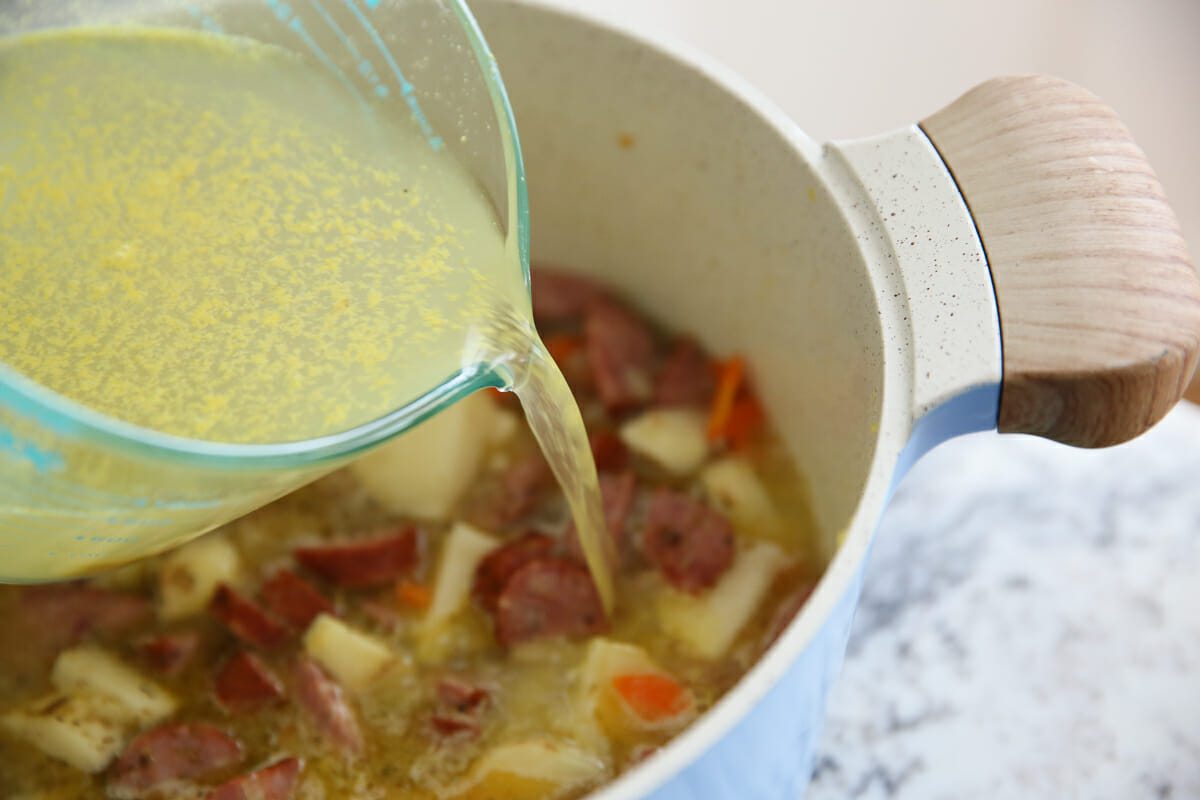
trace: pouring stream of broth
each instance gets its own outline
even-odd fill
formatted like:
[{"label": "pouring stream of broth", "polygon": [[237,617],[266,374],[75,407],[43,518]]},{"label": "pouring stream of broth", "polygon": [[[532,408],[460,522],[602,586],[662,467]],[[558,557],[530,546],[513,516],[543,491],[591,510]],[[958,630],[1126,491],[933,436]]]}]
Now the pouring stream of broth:
[{"label": "pouring stream of broth", "polygon": [[0,45],[0,361],[76,402],[140,426],[183,437],[238,444],[301,441],[353,428],[413,401],[467,364],[503,365],[509,372],[535,434],[566,495],[600,596],[611,611],[613,591],[596,474],[582,420],[566,383],[536,335],[519,261],[482,190],[449,154],[432,150],[422,135],[400,120],[373,118],[334,78],[275,47],[210,34],[100,29],[30,35]]}]

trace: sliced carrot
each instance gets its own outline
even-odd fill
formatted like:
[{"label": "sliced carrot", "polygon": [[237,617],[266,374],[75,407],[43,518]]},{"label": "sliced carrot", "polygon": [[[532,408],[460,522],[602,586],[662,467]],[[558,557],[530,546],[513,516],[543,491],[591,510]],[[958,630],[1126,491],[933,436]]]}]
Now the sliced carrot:
[{"label": "sliced carrot", "polygon": [[418,610],[423,610],[429,607],[432,599],[432,592],[425,586],[410,580],[402,580],[397,583],[395,591],[397,599],[402,604]]},{"label": "sliced carrot", "polygon": [[744,363],[739,355],[720,363],[716,389],[710,410],[706,433],[710,445],[727,440],[729,420],[743,380]]},{"label": "sliced carrot", "polygon": [[756,435],[761,427],[764,420],[764,414],[760,404],[753,396],[747,393],[736,401],[729,415],[726,427],[726,437],[729,445],[735,449],[743,449]]},{"label": "sliced carrot", "polygon": [[580,335],[558,334],[547,338],[544,342],[547,351],[561,369],[568,359],[584,345]]},{"label": "sliced carrot", "polygon": [[687,689],[669,677],[659,674],[648,673],[619,675],[612,679],[612,686],[635,714],[642,719],[649,722],[655,722],[678,716],[689,709],[692,703],[691,696]]}]

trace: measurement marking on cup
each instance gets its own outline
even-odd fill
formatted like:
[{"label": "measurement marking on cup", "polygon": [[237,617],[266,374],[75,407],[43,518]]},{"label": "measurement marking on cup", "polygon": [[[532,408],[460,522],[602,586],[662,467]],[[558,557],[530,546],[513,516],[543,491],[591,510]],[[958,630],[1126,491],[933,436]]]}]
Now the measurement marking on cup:
[{"label": "measurement marking on cup", "polygon": [[0,453],[32,465],[39,473],[58,472],[62,470],[64,466],[62,458],[57,454],[51,451],[45,450],[26,440],[19,438],[6,430],[0,429]]},{"label": "measurement marking on cup", "polygon": [[382,98],[390,94],[388,87],[382,84],[380,76],[371,61],[362,56],[359,50],[352,40],[318,0],[310,0],[310,4],[314,9],[325,21],[350,52],[359,73],[373,86],[376,96]]},{"label": "measurement marking on cup", "polygon": [[222,26],[214,19],[197,6],[189,6],[188,11],[193,17],[199,20],[203,29],[207,31],[220,34],[224,33]]},{"label": "measurement marking on cup", "polygon": [[[343,0],[344,4],[359,21],[388,64],[400,85],[401,92],[412,112],[414,118],[434,151],[442,149],[443,139],[436,135],[433,128],[417,100],[413,85],[405,78],[379,34],[364,14],[355,4],[354,0]],[[363,0],[371,10],[377,5],[379,0]]]},{"label": "measurement marking on cup", "polygon": [[272,9],[277,19],[300,37],[319,60],[338,77],[341,82],[353,93],[360,103],[366,106],[366,102],[361,94],[344,73],[328,56],[307,30],[300,16],[296,15],[288,4],[279,0],[266,0],[267,6]]}]

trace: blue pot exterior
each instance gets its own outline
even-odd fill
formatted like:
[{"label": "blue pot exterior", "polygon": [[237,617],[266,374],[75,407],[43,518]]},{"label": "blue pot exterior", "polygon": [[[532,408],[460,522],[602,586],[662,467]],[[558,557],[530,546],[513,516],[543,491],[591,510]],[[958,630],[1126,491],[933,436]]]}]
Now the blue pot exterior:
[{"label": "blue pot exterior", "polygon": [[775,800],[801,797],[810,780],[829,693],[840,671],[862,585],[865,558],[821,628],[786,673],[736,726],[703,755],[649,797],[653,800]]}]

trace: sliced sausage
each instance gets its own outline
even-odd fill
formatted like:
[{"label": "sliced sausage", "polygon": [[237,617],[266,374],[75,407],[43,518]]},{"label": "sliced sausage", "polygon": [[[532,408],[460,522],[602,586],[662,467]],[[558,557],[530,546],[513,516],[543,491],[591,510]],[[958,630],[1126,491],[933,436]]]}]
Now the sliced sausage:
[{"label": "sliced sausage", "polygon": [[734,537],[732,527],[724,515],[689,496],[666,489],[659,489],[654,493],[649,506],[643,544],[644,553],[657,567],[669,583],[682,591],[697,594],[713,586],[729,567],[734,557]]},{"label": "sliced sausage", "polygon": [[530,561],[512,573],[498,598],[495,614],[495,636],[501,645],[508,646],[536,639],[555,636],[580,636],[607,631],[608,623],[600,597],[590,575],[586,569],[567,559],[549,556]]},{"label": "sliced sausage", "polygon": [[176,675],[191,663],[201,643],[200,632],[188,630],[161,634],[140,640],[136,643],[135,647],[142,657],[143,661],[154,671],[164,675]]},{"label": "sliced sausage", "polygon": [[214,685],[217,701],[228,711],[238,714],[251,712],[282,697],[283,689],[278,679],[258,657],[246,651],[240,651],[224,663],[214,678]]},{"label": "sliced sausage", "polygon": [[128,745],[112,768],[109,778],[109,788],[124,794],[134,794],[147,791],[170,781],[191,779],[213,774],[237,765],[243,760],[243,747],[237,740],[214,727],[204,723],[169,723],[138,736]]},{"label": "sliced sausage", "polygon": [[439,681],[436,687],[436,694],[440,704],[453,711],[461,713],[471,713],[479,710],[489,697],[490,693],[487,689],[456,676],[444,676]]},{"label": "sliced sausage", "polygon": [[109,635],[115,635],[133,628],[148,619],[151,613],[151,604],[145,597],[133,593],[113,591],[76,582],[25,588],[20,595],[18,623],[22,628],[28,628],[28,638],[22,633],[23,646],[45,650],[52,653],[78,641],[93,632]]},{"label": "sliced sausage", "polygon": [[296,757],[289,757],[254,772],[231,779],[209,794],[207,800],[289,800],[304,763]]},{"label": "sliced sausage", "polygon": [[326,580],[339,586],[353,588],[385,584],[410,573],[417,565],[419,558],[419,543],[416,528],[408,527],[394,535],[379,539],[299,548],[295,551],[296,561]]},{"label": "sliced sausage", "polygon": [[435,733],[444,737],[458,737],[464,739],[477,737],[481,731],[481,726],[479,720],[471,715],[455,712],[446,712],[432,715],[430,719],[431,726]]},{"label": "sliced sausage", "polygon": [[601,401],[610,413],[618,413],[638,408],[648,403],[654,393],[654,341],[650,329],[640,317],[614,302],[601,300],[588,305],[584,326],[586,352],[594,383]]},{"label": "sliced sausage", "polygon": [[254,602],[225,584],[220,584],[209,605],[209,609],[237,637],[248,644],[265,649],[271,649],[284,643],[288,638],[288,633],[282,625]]},{"label": "sliced sausage", "polygon": [[599,430],[589,435],[589,442],[597,470],[602,471],[621,471],[627,468],[630,460],[630,453],[628,448],[615,432],[611,430]]},{"label": "sliced sausage", "polygon": [[319,666],[309,658],[301,656],[296,661],[293,670],[297,699],[321,735],[350,753],[359,754],[364,750],[364,741],[355,715],[339,686],[321,670]]},{"label": "sliced sausage", "polygon": [[[628,471],[619,474],[601,473],[598,476],[604,515],[608,532],[612,539],[615,553],[621,564],[627,564],[631,560],[632,550],[627,530],[627,521],[636,494],[636,479],[633,473]],[[583,563],[584,557],[576,526],[573,522],[568,527],[566,538],[566,549],[569,556]]]},{"label": "sliced sausage", "polygon": [[294,629],[305,630],[313,619],[321,613],[334,614],[334,605],[308,582],[291,570],[282,568],[264,582],[260,590],[262,598],[268,609]]},{"label": "sliced sausage", "polygon": [[470,521],[484,529],[491,530],[502,528],[534,511],[538,503],[553,484],[553,475],[541,452],[534,451],[513,460],[499,477],[497,483],[477,497],[469,514]]},{"label": "sliced sausage", "polygon": [[693,338],[681,336],[659,372],[655,387],[655,404],[659,406],[708,406],[712,400],[716,384],[710,359]]},{"label": "sliced sausage", "polygon": [[502,475],[498,492],[498,497],[493,500],[493,517],[497,527],[507,524],[524,516],[534,510],[539,500],[546,490],[553,485],[553,474],[541,453],[535,451],[514,461]]},{"label": "sliced sausage", "polygon": [[555,540],[544,534],[531,531],[498,547],[485,556],[477,565],[471,592],[472,599],[483,609],[491,613],[495,612],[497,601],[506,584],[514,572],[528,562],[550,554],[555,549]]},{"label": "sliced sausage", "polygon": [[598,283],[582,276],[567,272],[539,267],[532,270],[532,307],[535,320],[539,325],[572,321],[581,316],[589,304],[607,294],[605,289]]}]

